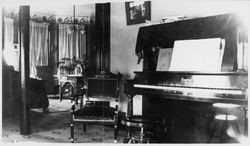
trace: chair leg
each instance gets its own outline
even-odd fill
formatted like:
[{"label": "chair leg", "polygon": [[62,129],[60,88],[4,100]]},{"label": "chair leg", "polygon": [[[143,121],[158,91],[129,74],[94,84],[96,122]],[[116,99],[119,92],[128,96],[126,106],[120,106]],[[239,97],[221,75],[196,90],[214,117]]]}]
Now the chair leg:
[{"label": "chair leg", "polygon": [[83,132],[86,133],[86,125],[87,124],[83,123]]},{"label": "chair leg", "polygon": [[71,140],[70,138],[71,143],[74,143],[74,123],[73,121],[70,125],[71,133]]},{"label": "chair leg", "polygon": [[117,139],[118,129],[116,123],[114,126],[114,143],[117,143]]},{"label": "chair leg", "polygon": [[84,100],[80,99],[80,109],[82,109],[83,105],[83,101]]},{"label": "chair leg", "polygon": [[131,138],[132,136],[131,132],[132,133],[131,127],[128,127],[127,129],[128,133],[128,137]]}]

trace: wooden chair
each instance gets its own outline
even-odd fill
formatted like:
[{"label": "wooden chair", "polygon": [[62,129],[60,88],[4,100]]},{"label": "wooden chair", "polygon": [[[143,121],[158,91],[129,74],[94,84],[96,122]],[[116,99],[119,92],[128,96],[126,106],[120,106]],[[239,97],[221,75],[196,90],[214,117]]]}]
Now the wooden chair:
[{"label": "wooden chair", "polygon": [[[118,108],[119,86],[121,75],[119,73],[113,77],[88,77],[87,80],[87,94],[84,98],[83,106],[79,107],[77,105],[73,105],[71,109],[71,122],[70,126],[71,130],[71,141],[73,144],[74,140],[74,124],[77,123],[82,123],[83,125],[83,131],[86,132],[86,124],[103,125],[113,125],[114,127],[114,143],[118,142],[117,141],[117,136]],[[110,107],[110,101],[115,101],[115,107]]]}]

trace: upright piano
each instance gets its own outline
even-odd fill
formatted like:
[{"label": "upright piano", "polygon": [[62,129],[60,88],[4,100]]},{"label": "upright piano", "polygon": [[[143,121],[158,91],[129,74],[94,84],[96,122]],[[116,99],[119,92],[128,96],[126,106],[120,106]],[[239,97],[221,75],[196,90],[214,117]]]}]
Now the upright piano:
[{"label": "upright piano", "polygon": [[[185,103],[206,104],[211,104],[216,102],[240,104],[247,107],[248,96],[248,74],[246,70],[238,70],[237,53],[237,44],[240,41],[245,41],[248,39],[237,40],[239,29],[243,29],[247,32],[246,28],[242,24],[237,15],[233,14],[222,14],[224,15],[219,15],[193,19],[155,25],[142,27],[139,29],[136,46],[136,53],[138,57],[138,62],[143,59],[143,71],[139,72],[134,72],[135,76],[133,80],[127,82],[125,86],[124,92],[128,95],[130,104],[131,106],[134,95],[142,95],[142,115],[156,115],[164,116],[169,106],[173,106],[173,102],[180,101]],[[168,48],[173,48],[174,41],[181,40],[207,38],[214,38],[219,37],[225,39],[225,49],[222,62],[221,72],[207,72],[185,71],[156,71],[158,53],[155,47]],[[133,108],[130,106],[128,110],[128,114],[132,114]],[[181,108],[178,104],[177,108]]]}]

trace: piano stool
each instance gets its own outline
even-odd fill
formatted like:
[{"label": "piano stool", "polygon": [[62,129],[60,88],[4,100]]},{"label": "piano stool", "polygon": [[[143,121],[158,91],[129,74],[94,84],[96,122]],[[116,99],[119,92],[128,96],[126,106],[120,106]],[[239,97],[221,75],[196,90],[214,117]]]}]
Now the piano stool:
[{"label": "piano stool", "polygon": [[[233,110],[237,110],[238,107],[238,110],[241,106],[236,104],[222,103],[214,103],[213,105],[213,109],[214,107],[216,114],[215,112],[214,120],[209,133],[209,144],[213,138],[218,137],[221,143],[226,143],[230,142],[231,137],[227,134],[227,130],[231,127],[238,133],[240,133],[240,130],[238,122],[239,118],[235,115],[231,113]],[[220,130],[217,130],[218,129]]]},{"label": "piano stool", "polygon": [[[127,127],[128,137],[126,138],[124,138],[124,143],[157,143],[157,134],[159,133],[155,133],[155,128],[163,127],[163,130],[165,134],[166,132],[166,126],[165,128],[166,123],[165,119],[153,118],[145,117],[141,116],[137,115],[139,116],[135,116],[127,117],[123,119],[121,119],[121,124]],[[136,136],[132,136],[132,128],[140,128],[140,131],[139,138],[136,138]]]}]

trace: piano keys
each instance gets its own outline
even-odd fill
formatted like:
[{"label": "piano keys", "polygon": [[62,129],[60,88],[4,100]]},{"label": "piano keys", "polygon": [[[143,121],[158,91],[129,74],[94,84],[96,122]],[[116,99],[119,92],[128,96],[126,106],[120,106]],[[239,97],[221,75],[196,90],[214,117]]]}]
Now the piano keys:
[{"label": "piano keys", "polygon": [[215,72],[211,73],[205,72],[186,72],[168,71],[163,72],[135,72],[135,77],[132,85],[130,85],[130,89],[125,88],[125,92],[133,91],[132,95],[138,94],[142,95],[149,94],[156,94],[160,97],[169,99],[182,100],[198,101],[205,102],[214,102],[235,103],[245,105],[247,104],[247,99],[248,77],[246,72]]},{"label": "piano keys", "polygon": [[192,95],[192,93],[195,93],[204,92],[206,93],[201,93],[201,95],[207,93],[207,94],[211,93],[220,94],[224,94],[241,95],[245,92],[239,89],[226,89],[208,88],[193,87],[185,86],[167,86],[169,85],[164,86],[160,85],[161,86],[153,85],[148,85],[138,84],[134,84],[135,89],[136,88],[147,89],[151,89],[162,90],[166,92],[171,91],[175,92],[173,93],[178,93],[188,95]]}]

